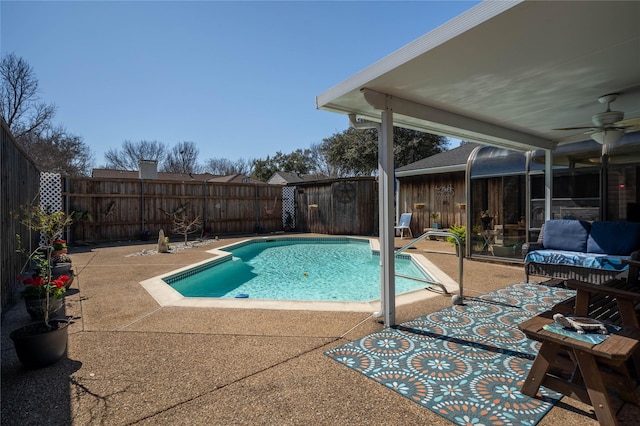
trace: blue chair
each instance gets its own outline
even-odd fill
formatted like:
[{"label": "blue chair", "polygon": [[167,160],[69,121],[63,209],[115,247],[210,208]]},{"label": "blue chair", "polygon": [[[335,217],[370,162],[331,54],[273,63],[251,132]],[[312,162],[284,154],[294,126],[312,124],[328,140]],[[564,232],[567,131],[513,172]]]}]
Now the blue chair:
[{"label": "blue chair", "polygon": [[403,213],[401,215],[397,225],[393,228],[396,230],[400,230],[400,236],[402,240],[404,237],[404,230],[408,230],[410,236],[413,238],[412,232],[410,226],[411,219],[412,215],[412,213]]}]

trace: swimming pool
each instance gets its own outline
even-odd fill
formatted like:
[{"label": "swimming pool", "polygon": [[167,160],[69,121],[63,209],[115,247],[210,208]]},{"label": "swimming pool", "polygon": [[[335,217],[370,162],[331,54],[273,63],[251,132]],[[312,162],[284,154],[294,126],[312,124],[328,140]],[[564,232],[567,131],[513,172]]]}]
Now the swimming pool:
[{"label": "swimming pool", "polygon": [[[372,250],[368,240],[345,238],[283,238],[273,239],[254,240],[224,248],[232,254],[219,260],[164,278],[164,281],[185,297],[246,298],[274,300],[300,300],[349,301],[363,302],[379,299],[380,262],[379,253]],[[398,255],[396,259],[396,273],[403,276],[396,279],[396,292],[401,293],[426,287],[423,282],[407,278],[412,277],[433,282],[432,277],[407,255]]]},{"label": "swimming pool", "polygon": [[[380,311],[379,241],[375,238],[349,237],[283,237],[267,238],[263,237],[240,241],[233,244],[206,251],[212,258],[140,282],[141,286],[151,295],[160,306],[233,308],[254,309],[268,309],[332,311],[369,312]],[[228,297],[216,297],[186,296],[166,282],[175,283],[183,278],[234,260],[232,251],[248,245],[296,240],[322,242],[341,240],[353,240],[359,242],[368,252],[369,257],[375,259],[376,276],[371,281],[371,299],[367,301],[343,301],[323,297],[322,300],[263,299],[257,298],[256,293],[237,289]],[[404,259],[409,258],[418,269],[446,287],[449,292],[457,291],[457,283],[439,269],[423,255],[413,252],[397,256]],[[438,296],[439,292],[423,290],[428,285],[416,281],[414,289],[403,292],[396,287],[396,306]],[[305,282],[316,275],[312,269],[304,270],[299,269],[295,275],[303,277]],[[235,298],[236,294],[248,294],[249,298]],[[279,263],[276,267],[280,274],[282,269]],[[295,260],[290,260],[284,263],[295,264]],[[330,260],[316,263],[330,263]]]}]

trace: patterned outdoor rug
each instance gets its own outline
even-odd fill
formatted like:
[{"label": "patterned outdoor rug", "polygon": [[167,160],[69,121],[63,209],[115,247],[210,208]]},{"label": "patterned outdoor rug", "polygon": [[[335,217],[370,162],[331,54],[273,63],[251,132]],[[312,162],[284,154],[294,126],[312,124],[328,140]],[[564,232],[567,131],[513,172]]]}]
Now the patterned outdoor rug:
[{"label": "patterned outdoor rug", "polygon": [[465,305],[451,307],[375,333],[327,352],[326,355],[354,370],[359,372],[457,424],[464,425],[536,425],[561,396],[542,387],[540,400],[520,394],[520,388],[537,353],[539,343],[530,340],[517,328],[517,324],[576,294],[573,290],[551,287],[541,284],[520,283],[473,299],[465,298]]}]

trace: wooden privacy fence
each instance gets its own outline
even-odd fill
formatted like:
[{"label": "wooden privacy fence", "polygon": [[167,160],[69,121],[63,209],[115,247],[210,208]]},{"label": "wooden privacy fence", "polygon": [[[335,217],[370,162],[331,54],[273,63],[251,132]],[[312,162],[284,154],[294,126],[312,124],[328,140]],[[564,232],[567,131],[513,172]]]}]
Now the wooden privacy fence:
[{"label": "wooden privacy fence", "polygon": [[297,183],[295,193],[296,215],[296,229],[301,231],[325,234],[376,235],[378,231],[378,185],[374,177],[328,180],[305,183]]},{"label": "wooden privacy fence", "polygon": [[0,260],[2,267],[0,268],[1,282],[0,292],[2,310],[6,307],[12,297],[17,285],[17,277],[26,259],[20,254],[16,252],[17,247],[16,234],[20,234],[24,248],[28,251],[36,247],[39,236],[34,233],[30,233],[27,228],[19,223],[12,213],[21,211],[20,207],[31,202],[38,194],[40,174],[33,162],[25,155],[15,142],[4,120],[2,120],[1,140],[2,144],[0,156],[2,165],[1,170],[0,215],[1,219]]},{"label": "wooden privacy fence", "polygon": [[224,183],[163,181],[159,180],[84,178],[64,178],[63,188],[66,210],[75,212],[79,219],[71,227],[71,242],[86,241],[110,241],[139,239],[146,230],[151,238],[156,238],[160,229],[164,230],[165,235],[173,235],[174,218],[184,218],[188,222],[199,217],[204,231],[210,235],[282,231],[282,187],[262,184]]}]

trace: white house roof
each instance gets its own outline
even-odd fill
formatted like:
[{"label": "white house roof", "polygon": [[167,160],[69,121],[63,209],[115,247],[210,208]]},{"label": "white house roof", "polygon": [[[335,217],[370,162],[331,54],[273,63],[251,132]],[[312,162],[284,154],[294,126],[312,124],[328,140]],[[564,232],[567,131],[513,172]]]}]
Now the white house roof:
[{"label": "white house roof", "polygon": [[552,148],[556,145],[588,139],[583,130],[552,130],[557,128],[592,126],[591,116],[607,109],[596,100],[608,93],[620,93],[611,109],[625,112],[625,119],[640,117],[640,1],[486,1],[405,46],[316,97],[317,108],[357,116],[366,120],[380,121],[380,110],[386,107],[393,109],[395,125],[487,144],[517,149]]}]

